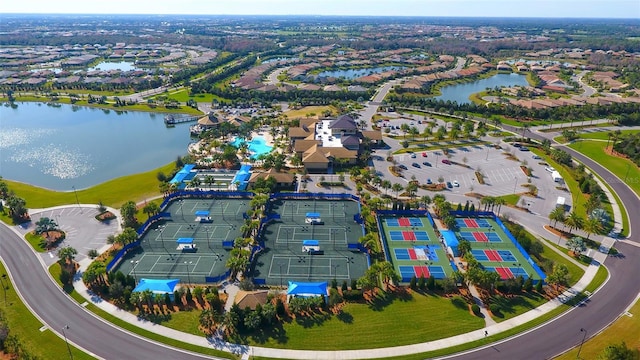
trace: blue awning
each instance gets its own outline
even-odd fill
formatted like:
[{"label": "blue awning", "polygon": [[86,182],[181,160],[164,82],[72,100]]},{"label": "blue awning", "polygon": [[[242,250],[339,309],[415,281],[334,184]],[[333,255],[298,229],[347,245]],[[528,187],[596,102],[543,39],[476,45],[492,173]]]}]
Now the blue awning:
[{"label": "blue awning", "polygon": [[288,284],[289,284],[287,292],[287,295],[294,295],[306,297],[324,295],[328,295],[327,287],[327,282],[310,282],[306,283],[302,282],[297,282],[289,281]]},{"label": "blue awning", "polygon": [[176,243],[181,244],[192,244],[193,242],[193,238],[178,238],[176,242]]},{"label": "blue awning", "polygon": [[317,246],[319,245],[319,241],[317,240],[303,240],[303,246]]},{"label": "blue awning", "polygon": [[166,293],[173,294],[175,288],[180,281],[179,279],[150,279],[142,278],[136,287],[132,292],[141,292],[146,290],[150,290],[156,294],[162,294]]},{"label": "blue awning", "polygon": [[450,230],[441,230],[441,233],[444,238],[446,245],[451,248],[455,256],[458,256],[458,248],[459,242],[454,232]]},{"label": "blue awning", "polygon": [[320,217],[320,213],[314,212],[308,212],[307,214],[306,212],[306,217],[311,218],[318,218]]},{"label": "blue awning", "polygon": [[209,216],[210,212],[205,210],[200,210],[195,212],[195,216],[201,217],[205,217]]}]

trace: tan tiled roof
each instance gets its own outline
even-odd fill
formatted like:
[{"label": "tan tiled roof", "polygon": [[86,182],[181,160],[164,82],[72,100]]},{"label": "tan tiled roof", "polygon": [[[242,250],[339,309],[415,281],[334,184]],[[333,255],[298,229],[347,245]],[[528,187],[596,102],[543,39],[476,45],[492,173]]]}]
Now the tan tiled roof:
[{"label": "tan tiled roof", "polygon": [[241,309],[248,307],[254,310],[258,304],[263,305],[267,303],[267,299],[268,291],[265,290],[248,292],[240,290],[236,295],[234,301]]},{"label": "tan tiled roof", "polygon": [[249,182],[254,183],[258,179],[263,178],[261,179],[274,178],[277,183],[292,183],[294,180],[294,176],[293,174],[278,172],[274,169],[270,169],[269,171],[265,172],[256,173],[252,173]]}]

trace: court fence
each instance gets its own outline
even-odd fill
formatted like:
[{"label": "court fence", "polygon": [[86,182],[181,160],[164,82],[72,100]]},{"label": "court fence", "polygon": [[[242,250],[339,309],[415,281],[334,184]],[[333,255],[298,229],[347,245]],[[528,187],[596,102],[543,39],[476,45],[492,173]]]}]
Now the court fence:
[{"label": "court fence", "polygon": [[544,273],[540,268],[530,256],[522,247],[515,237],[511,233],[501,220],[495,213],[486,211],[477,211],[473,212],[469,211],[451,211],[450,214],[454,216],[469,217],[489,217],[494,220],[521,254],[525,257],[525,259],[532,267],[537,274],[543,281],[547,277]]},{"label": "court fence", "polygon": [[431,215],[428,210],[377,210],[375,214],[382,216],[418,216],[427,217],[431,225],[435,229],[435,223]]}]

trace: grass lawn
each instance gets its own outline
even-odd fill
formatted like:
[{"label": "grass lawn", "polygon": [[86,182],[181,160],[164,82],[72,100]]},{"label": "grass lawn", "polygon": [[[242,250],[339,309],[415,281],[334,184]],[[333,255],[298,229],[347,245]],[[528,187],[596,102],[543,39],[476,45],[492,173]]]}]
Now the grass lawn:
[{"label": "grass lawn", "polygon": [[328,110],[335,114],[337,113],[337,109],[332,106],[307,106],[299,109],[293,110],[289,110],[283,113],[289,119],[293,119],[298,118],[307,117],[307,114],[313,113],[318,116],[322,114],[323,111]]},{"label": "grass lawn", "polygon": [[[0,309],[2,309],[11,333],[17,335],[22,343],[30,353],[42,359],[59,359],[62,355],[66,356],[66,346],[64,340],[56,335],[50,330],[41,331],[37,330],[44,325],[32,314],[19,297],[16,292],[13,284],[9,283],[6,292],[6,303],[0,300]],[[81,360],[94,358],[72,346],[73,359]],[[7,274],[4,265],[0,262],[0,273]],[[5,282],[9,282],[8,276]]]},{"label": "grass lawn", "polygon": [[522,314],[530,310],[534,309],[548,301],[546,298],[535,292],[527,293],[524,292],[518,296],[512,297],[501,296],[501,295],[492,296],[490,303],[499,305],[501,310],[498,314],[494,313],[492,318],[498,323]]},{"label": "grass lawn", "polygon": [[[175,163],[170,163],[159,168],[146,172],[122,177],[114,179],[87,189],[77,191],[78,199],[80,203],[96,204],[101,201],[104,205],[118,208],[125,202],[129,200],[138,201],[155,196],[160,195],[158,187],[159,183],[156,177],[157,173],[161,171],[168,175],[175,167]],[[9,189],[13,191],[19,196],[25,199],[28,208],[42,208],[66,204],[74,204],[76,200],[73,192],[59,192],[5,179]]]},{"label": "grass lawn", "polygon": [[45,240],[41,235],[37,235],[31,232],[30,232],[25,235],[25,238],[36,252],[45,252],[46,250],[43,245],[45,244]]},{"label": "grass lawn", "polygon": [[515,206],[517,205],[519,201],[521,196],[518,194],[509,194],[505,195],[496,197],[497,198],[504,199],[506,203],[506,204],[510,205]]},{"label": "grass lawn", "polygon": [[587,141],[589,140],[572,143],[569,147],[587,156],[600,164],[616,175],[619,178],[624,181],[626,179],[631,179],[634,181],[626,181],[626,182],[636,194],[640,195],[640,168],[631,161],[623,158],[609,155],[603,152],[607,142],[595,141]]},{"label": "grass lawn", "polygon": [[269,338],[257,336],[248,339],[250,344],[278,348],[296,349],[341,350],[384,347],[411,344],[422,341],[427,341],[444,338],[478,329],[484,327],[484,320],[471,314],[465,304],[464,308],[456,307],[451,300],[443,297],[413,293],[411,296],[396,297],[381,301],[385,303],[381,308],[374,308],[367,304],[347,304],[343,309],[343,314],[332,316],[317,315],[311,318],[304,318],[285,323],[273,335]]},{"label": "grass lawn", "polygon": [[[620,344],[623,340],[628,348],[640,348],[640,321],[640,301],[637,301],[633,307],[629,311],[632,315],[631,317],[623,315],[609,327],[593,338],[585,342],[580,353],[580,357],[584,359],[596,359],[605,347],[611,344]],[[563,360],[576,359],[578,348],[574,349],[554,359]]]},{"label": "grass lawn", "polygon": [[189,99],[193,99],[197,102],[201,102],[210,103],[215,99],[220,101],[221,100],[226,100],[216,95],[210,94],[197,94],[191,97],[189,89],[184,88],[178,91],[174,91],[167,93],[163,93],[150,98],[166,97],[177,101],[186,103]]},{"label": "grass lawn", "polygon": [[566,253],[567,249],[552,244],[550,240],[542,241],[545,246],[543,254],[545,258],[549,259],[555,263],[561,263],[567,266],[568,270],[568,282],[569,286],[572,286],[579,281],[579,279],[583,276],[585,271],[579,266],[572,262],[568,260],[550,248],[553,246],[561,251]]},{"label": "grass lawn", "polygon": [[[604,140],[608,140],[609,138],[607,134],[610,133],[607,131],[603,131],[599,132],[595,132],[581,133],[578,136],[582,139],[591,139]],[[639,132],[640,132],[640,130],[621,130],[621,134],[624,135],[635,134]]]}]

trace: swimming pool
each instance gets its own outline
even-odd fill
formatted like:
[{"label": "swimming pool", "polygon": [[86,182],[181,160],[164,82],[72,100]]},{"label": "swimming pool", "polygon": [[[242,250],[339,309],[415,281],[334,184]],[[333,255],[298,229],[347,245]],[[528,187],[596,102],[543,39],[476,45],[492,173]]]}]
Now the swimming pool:
[{"label": "swimming pool", "polygon": [[[272,151],[273,147],[267,145],[265,138],[260,136],[252,137],[252,140],[248,142],[248,150],[253,154],[250,156],[253,160],[264,154],[268,154]],[[231,145],[238,148],[247,140],[236,137],[232,143],[231,141]]]}]

